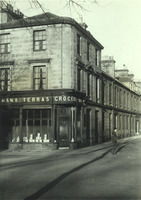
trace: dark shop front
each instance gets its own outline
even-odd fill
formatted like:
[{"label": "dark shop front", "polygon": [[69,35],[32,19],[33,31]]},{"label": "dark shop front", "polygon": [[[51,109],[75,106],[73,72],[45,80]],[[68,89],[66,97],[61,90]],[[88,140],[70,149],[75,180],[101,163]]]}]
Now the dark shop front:
[{"label": "dark shop front", "polygon": [[33,92],[27,93],[19,92],[15,92],[17,93],[1,96],[0,101],[1,105],[5,105],[8,111],[6,120],[9,122],[8,126],[8,130],[6,129],[8,137],[9,144],[9,148],[14,149],[20,148],[31,149],[46,149],[69,148],[76,148],[77,145],[76,142],[80,137],[80,123],[81,107],[83,104],[83,98],[76,95],[72,92],[52,92],[48,93],[43,92],[38,94]]}]

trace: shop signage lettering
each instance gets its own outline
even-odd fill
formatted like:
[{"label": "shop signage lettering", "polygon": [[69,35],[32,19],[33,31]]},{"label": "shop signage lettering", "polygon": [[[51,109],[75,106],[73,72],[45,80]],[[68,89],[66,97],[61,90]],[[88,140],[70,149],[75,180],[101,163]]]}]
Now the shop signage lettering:
[{"label": "shop signage lettering", "polygon": [[72,96],[63,95],[61,96],[56,96],[50,97],[52,96],[40,97],[22,97],[4,98],[0,99],[0,102],[3,103],[43,103],[41,102],[51,103],[53,99],[53,103],[62,103],[60,102],[64,103],[62,102],[66,103],[73,102],[79,101],[77,102],[82,102],[82,99],[77,99],[76,97]]},{"label": "shop signage lettering", "polygon": [[54,99],[54,101],[59,102],[67,102],[65,101],[70,102],[75,101],[78,99],[76,97],[70,96],[55,96]]},{"label": "shop signage lettering", "polygon": [[1,101],[3,103],[27,103],[42,102],[49,102],[50,100],[50,98],[48,97],[19,97],[15,98],[2,98]]}]

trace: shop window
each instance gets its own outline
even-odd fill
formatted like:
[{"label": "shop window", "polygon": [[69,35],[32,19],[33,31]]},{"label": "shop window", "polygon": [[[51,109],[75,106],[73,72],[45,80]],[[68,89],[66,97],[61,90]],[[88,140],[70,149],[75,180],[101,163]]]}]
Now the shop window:
[{"label": "shop window", "polygon": [[48,116],[48,118],[51,118],[51,110],[47,110]]},{"label": "shop window", "polygon": [[28,140],[30,136],[29,133],[34,135],[33,136],[35,139],[37,135],[39,133],[40,133],[43,140],[44,138],[44,134],[47,134],[49,138],[50,136],[51,138],[51,109],[24,109],[23,112],[23,123],[24,137],[28,137]]},{"label": "shop window", "polygon": [[33,120],[28,120],[28,124],[29,126],[33,126]]},{"label": "shop window", "polygon": [[47,120],[42,120],[42,125],[45,126],[47,125]]},{"label": "shop window", "polygon": [[43,110],[42,113],[42,118],[47,118],[48,114],[47,110]]},{"label": "shop window", "polygon": [[42,30],[38,31],[34,31],[33,34],[33,47],[34,51],[41,51],[46,50],[46,30]]},{"label": "shop window", "polygon": [[11,109],[9,113],[11,121],[10,126],[11,124],[11,130],[10,128],[11,132],[11,136],[12,142],[13,142],[17,141],[17,137],[19,137],[20,123],[20,114],[19,109]]},{"label": "shop window", "polygon": [[46,70],[46,66],[37,66],[35,67],[34,68],[34,82],[33,80],[34,84],[34,89],[36,90],[45,89],[46,87],[46,75],[47,77]]},{"label": "shop window", "polygon": [[0,91],[10,91],[10,69],[8,68],[4,68],[0,69]]},{"label": "shop window", "polygon": [[10,34],[9,33],[7,34],[0,34],[0,52],[1,54],[6,53],[10,53]]},{"label": "shop window", "polygon": [[19,126],[19,120],[16,120],[16,126]]},{"label": "shop window", "polygon": [[35,118],[40,118],[40,110],[35,110]]},{"label": "shop window", "polygon": [[35,120],[35,126],[40,126],[40,120]]},{"label": "shop window", "polygon": [[28,110],[28,118],[33,118],[33,110]]}]

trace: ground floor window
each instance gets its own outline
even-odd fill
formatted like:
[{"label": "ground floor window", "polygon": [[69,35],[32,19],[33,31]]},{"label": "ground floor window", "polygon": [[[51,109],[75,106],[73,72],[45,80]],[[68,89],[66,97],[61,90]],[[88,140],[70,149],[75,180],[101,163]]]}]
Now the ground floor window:
[{"label": "ground floor window", "polygon": [[10,137],[9,135],[11,141],[14,142],[19,142],[20,140],[20,135],[19,137],[20,129],[20,121],[19,123],[20,115],[20,110],[18,109],[13,109],[11,110],[10,111],[10,120],[11,118],[10,123],[10,134],[11,132]]},{"label": "ground floor window", "polygon": [[[22,122],[20,126],[20,116],[18,108],[17,110],[14,109],[12,113],[13,113],[11,117],[11,127],[12,137],[12,141],[19,142],[20,138],[24,139],[23,140],[23,142],[45,142],[50,141],[52,137],[51,134],[51,109],[24,109],[22,112]],[[20,130],[21,128],[21,132]]]}]

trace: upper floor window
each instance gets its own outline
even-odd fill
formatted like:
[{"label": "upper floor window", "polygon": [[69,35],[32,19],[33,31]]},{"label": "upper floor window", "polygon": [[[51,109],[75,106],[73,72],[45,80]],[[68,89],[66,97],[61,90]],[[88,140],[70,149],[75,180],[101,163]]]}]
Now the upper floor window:
[{"label": "upper floor window", "polygon": [[90,44],[91,43],[87,42],[87,59],[89,62],[90,58]]},{"label": "upper floor window", "polygon": [[46,30],[42,30],[38,31],[34,31],[33,38],[33,47],[34,51],[39,51],[46,50]]},{"label": "upper floor window", "polygon": [[109,84],[109,104],[112,104],[112,86],[113,85]]},{"label": "upper floor window", "polygon": [[77,35],[77,54],[80,55],[81,55],[81,37],[78,33]]},{"label": "upper floor window", "polygon": [[90,80],[90,75],[91,74],[87,73],[87,95],[90,96],[91,94],[90,82],[91,78]]},{"label": "upper floor window", "polygon": [[127,109],[129,109],[129,93],[127,93]]},{"label": "upper floor window", "polygon": [[3,53],[10,53],[10,34],[8,33],[6,34],[1,34],[0,37],[0,51],[1,55]]},{"label": "upper floor window", "polygon": [[121,89],[119,89],[119,93],[118,97],[119,107],[121,107]]},{"label": "upper floor window", "polygon": [[96,81],[96,102],[99,102],[100,92],[100,80],[97,76]]},{"label": "upper floor window", "polygon": [[115,86],[114,91],[115,89],[114,98],[114,105],[117,106],[117,88]]},{"label": "upper floor window", "polygon": [[35,66],[34,69],[34,81],[33,79],[34,89],[37,90],[42,89],[46,89],[46,79],[47,75],[46,70],[46,66]]},{"label": "upper floor window", "polygon": [[124,90],[123,97],[123,105],[125,109],[126,106],[126,94]]},{"label": "upper floor window", "polygon": [[0,91],[9,91],[10,89],[10,69],[8,68],[2,68],[4,69],[0,69]]},{"label": "upper floor window", "polygon": [[78,66],[77,71],[77,90],[80,91],[81,89],[81,70]]},{"label": "upper floor window", "polygon": [[95,65],[98,66],[99,66],[99,50],[97,49],[95,49]]}]

